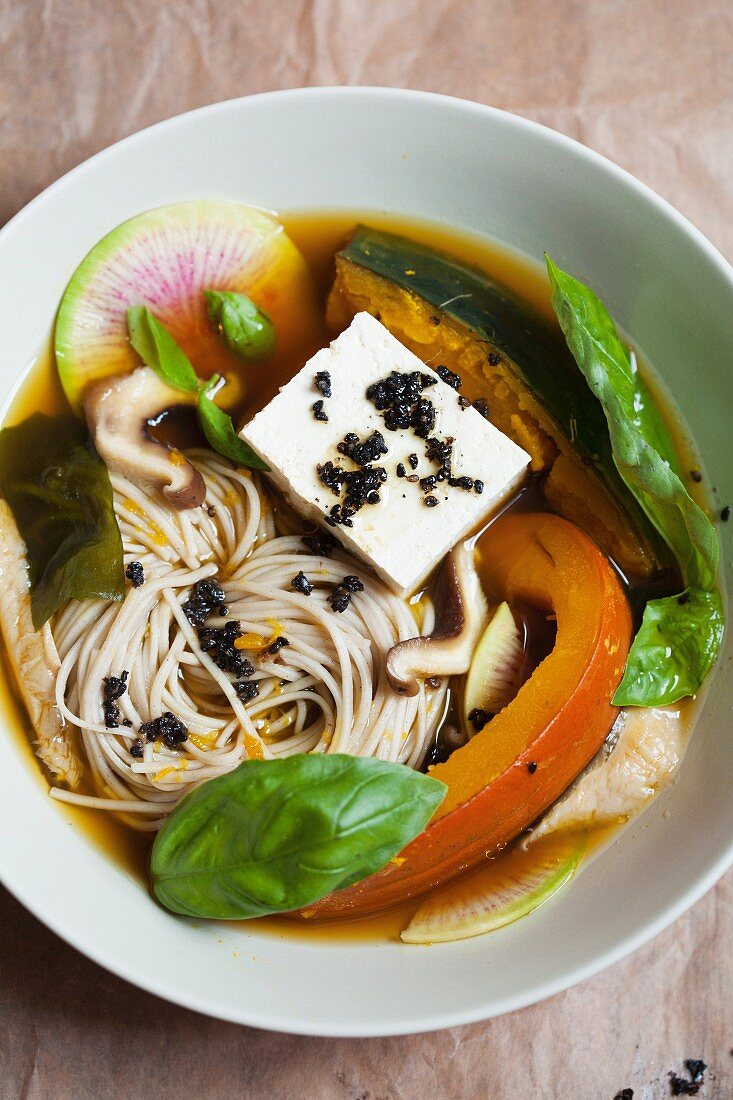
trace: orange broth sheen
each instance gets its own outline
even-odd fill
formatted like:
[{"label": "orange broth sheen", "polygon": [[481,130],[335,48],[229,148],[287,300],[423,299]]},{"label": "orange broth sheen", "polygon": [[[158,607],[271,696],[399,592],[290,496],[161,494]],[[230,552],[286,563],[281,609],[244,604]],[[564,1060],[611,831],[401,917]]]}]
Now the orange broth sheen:
[{"label": "orange broth sheen", "polygon": [[[450,253],[481,268],[530,303],[538,313],[554,322],[547,279],[539,267],[499,246],[441,226],[392,215],[369,212],[338,211],[280,214],[285,229],[304,255],[312,271],[318,291],[318,307],[313,316],[304,317],[302,303],[292,303],[293,314],[301,318],[302,339],[292,335],[265,363],[244,365],[224,349],[217,338],[209,339],[197,333],[181,341],[200,375],[207,376],[215,372],[239,376],[238,394],[231,394],[229,408],[236,422],[242,423],[270,401],[282,385],[298,371],[312,354],[334,337],[325,327],[325,301],[334,276],[334,257],[358,222],[401,234]],[[389,911],[372,917],[313,925],[285,917],[271,917],[240,923],[242,928],[280,937],[284,935],[323,941],[343,940],[378,941],[397,939],[420,902],[413,900]],[[147,882],[147,863],[152,834],[133,831],[109,813],[56,803],[59,814],[138,881]],[[29,368],[4,420],[6,426],[18,423],[36,410],[54,415],[69,409],[56,370],[52,347],[50,342]],[[30,745],[32,732],[25,710],[10,674],[3,646],[0,656],[0,707],[22,753],[46,790],[48,785]],[[681,452],[695,465],[692,450],[679,418],[667,401],[661,400]],[[605,845],[617,828],[598,830],[588,847],[592,853]],[[184,425],[190,433],[191,421]]]}]

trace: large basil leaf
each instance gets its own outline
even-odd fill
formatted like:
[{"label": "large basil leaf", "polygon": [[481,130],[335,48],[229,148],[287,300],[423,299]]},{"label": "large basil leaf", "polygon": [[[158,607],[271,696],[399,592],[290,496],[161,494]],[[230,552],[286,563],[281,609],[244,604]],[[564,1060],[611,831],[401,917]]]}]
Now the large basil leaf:
[{"label": "large basil leaf", "polygon": [[33,623],[38,630],[68,599],[123,599],[125,589],[122,542],[113,507],[112,489],[106,467],[90,446],[85,426],[73,415],[52,417],[37,412],[18,425],[0,431],[0,491],[10,506],[27,551]]},{"label": "large basil leaf", "polygon": [[371,758],[318,754],[298,754],[282,760],[246,761],[233,772],[202,785],[186,797],[160,830],[153,847],[150,865],[154,894],[165,907],[179,914],[216,919],[245,919],[304,907],[379,870],[423,829],[446,793],[445,784],[410,769]]},{"label": "large basil leaf", "polygon": [[722,605],[718,593],[714,592],[719,556],[718,536],[706,514],[690,496],[683,483],[671,438],[607,311],[592,290],[562,270],[546,257],[553,292],[552,302],[572,354],[606,416],[614,460],[622,478],[674,554],[689,588],[680,601],[677,596],[648,603],[641,628],[630,649],[623,679],[613,698],[617,704],[656,706],[696,692],[713,664],[721,643],[723,631]]},{"label": "large basil leaf", "polygon": [[171,387],[186,392],[198,392],[199,380],[190,361],[183,350],[161,322],[155,317],[147,306],[139,305],[127,309],[127,323],[131,344],[145,364],[151,368]]},{"label": "large basil leaf", "polygon": [[673,552],[689,585],[709,591],[715,584],[719,552],[717,536],[707,516],[689,495],[670,457],[673,449],[658,413],[652,412],[653,404],[639,385],[627,350],[621,341],[609,313],[591,289],[560,269],[547,257],[547,267],[553,291],[552,302],[569,347],[590,388],[600,402],[606,415],[614,460],[621,477]]},{"label": "large basil leaf", "polygon": [[650,601],[645,608],[642,624],[635,638],[623,678],[612,700],[617,705],[664,705],[694,694],[702,683],[713,664],[722,640],[724,625],[721,599],[718,591],[706,592],[697,589],[688,589],[681,595]]},{"label": "large basil leaf", "polygon": [[199,392],[198,403],[199,420],[206,439],[212,448],[240,466],[266,471],[271,469],[236,432],[231,417],[217,406],[209,397],[208,392],[221,380],[215,375]]}]

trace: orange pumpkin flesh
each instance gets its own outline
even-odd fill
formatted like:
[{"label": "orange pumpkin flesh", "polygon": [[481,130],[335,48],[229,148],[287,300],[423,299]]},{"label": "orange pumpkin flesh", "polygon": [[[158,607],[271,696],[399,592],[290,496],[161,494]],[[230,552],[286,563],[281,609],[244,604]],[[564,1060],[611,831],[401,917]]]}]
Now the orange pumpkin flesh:
[{"label": "orange pumpkin flesh", "polygon": [[568,521],[549,514],[516,514],[499,519],[479,541],[480,566],[486,587],[495,595],[510,602],[520,600],[557,619],[557,643],[510,704],[467,744],[454,752],[447,762],[431,767],[430,774],[448,784],[446,797],[428,826],[386,868],[362,882],[324,898],[302,914],[314,919],[364,915],[427,891],[473,865],[514,839],[560,796],[602,745],[618,711],[609,702],[622,674],[631,638],[631,620],[627,602],[613,568],[589,538]]}]

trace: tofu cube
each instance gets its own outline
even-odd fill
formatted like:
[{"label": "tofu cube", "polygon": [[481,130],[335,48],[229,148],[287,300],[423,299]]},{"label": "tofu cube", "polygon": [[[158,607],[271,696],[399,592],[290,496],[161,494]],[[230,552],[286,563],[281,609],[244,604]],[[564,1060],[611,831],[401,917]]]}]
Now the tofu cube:
[{"label": "tofu cube", "polygon": [[[371,468],[383,468],[387,477],[379,485],[375,504],[366,502],[344,523],[328,526],[343,545],[363,560],[397,593],[406,596],[415,591],[449,550],[465,535],[479,527],[517,488],[524,476],[531,457],[471,407],[464,407],[457,392],[395,338],[379,321],[362,311],[332,344],[318,352],[242,430],[241,436],[270,467],[272,481],[302,516],[326,524],[334,505],[343,505],[350,483],[327,486],[318,471],[329,461],[343,471],[358,472],[359,464],[339,451],[338,446],[350,432],[364,441],[376,431],[382,434],[387,451],[374,458]],[[419,396],[431,403],[435,419],[426,436],[449,444],[450,475],[425,488],[418,480],[439,474],[441,462],[427,456],[428,444],[410,425],[389,429],[384,415],[367,396],[367,387],[389,377],[392,373],[420,372],[426,384]],[[316,373],[329,372],[331,396],[325,397],[315,385]],[[328,419],[317,419],[312,407],[322,400],[317,410]],[[414,470],[409,456],[418,456]],[[448,482],[466,478],[462,485]]]}]

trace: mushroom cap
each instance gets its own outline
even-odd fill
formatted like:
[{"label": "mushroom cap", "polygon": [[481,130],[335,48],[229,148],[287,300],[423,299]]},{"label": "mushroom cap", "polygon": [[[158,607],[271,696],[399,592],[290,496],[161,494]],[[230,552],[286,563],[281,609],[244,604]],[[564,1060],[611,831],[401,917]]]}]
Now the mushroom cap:
[{"label": "mushroom cap", "polygon": [[435,597],[436,621],[434,629],[430,636],[420,636],[398,643],[389,650],[386,661],[386,670],[389,683],[396,692],[414,697],[419,691],[419,677],[458,675],[467,672],[476,644],[488,620],[488,605],[475,568],[473,551],[464,542],[453,548],[444,560],[439,574]]},{"label": "mushroom cap", "polygon": [[149,367],[143,365],[129,374],[107,377],[89,387],[84,398],[85,415],[98,453],[111,471],[118,473],[135,484],[160,489],[172,506],[179,510],[194,508],[202,503],[206,494],[205,484],[200,474],[180,452],[155,441],[147,435],[147,423],[172,406],[196,404],[196,394],[174,390]]}]

